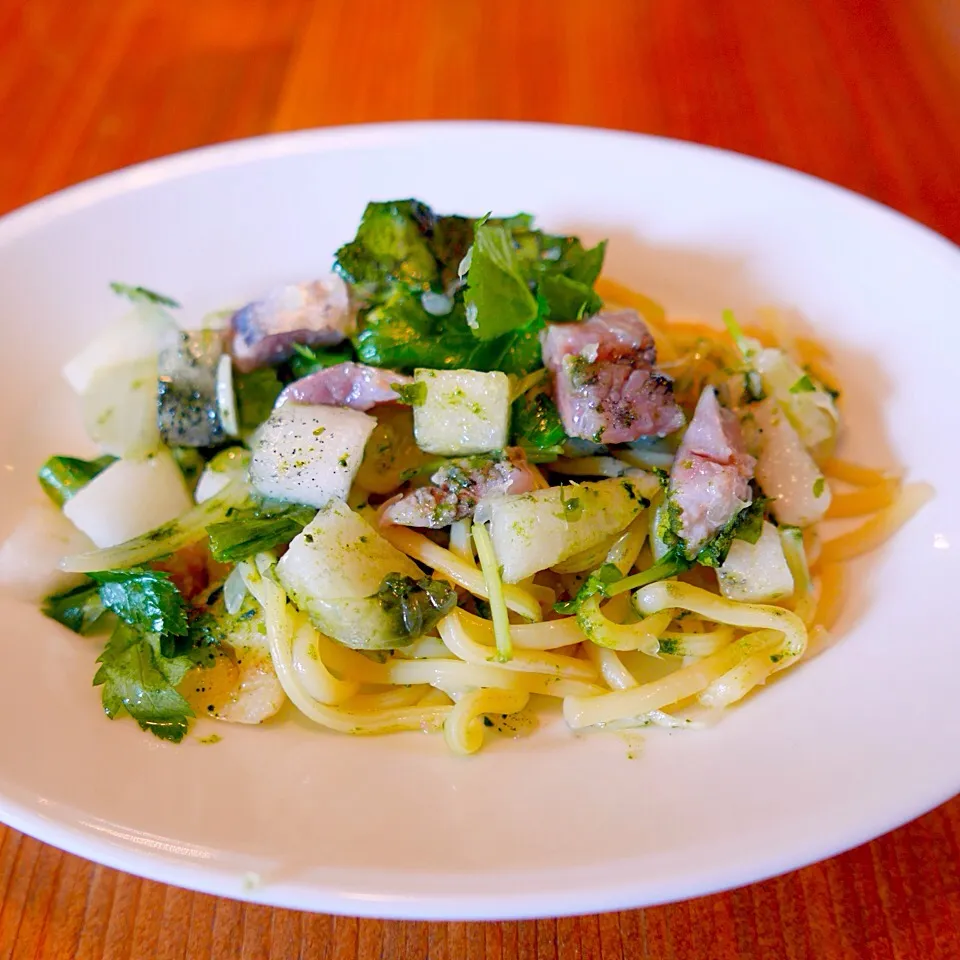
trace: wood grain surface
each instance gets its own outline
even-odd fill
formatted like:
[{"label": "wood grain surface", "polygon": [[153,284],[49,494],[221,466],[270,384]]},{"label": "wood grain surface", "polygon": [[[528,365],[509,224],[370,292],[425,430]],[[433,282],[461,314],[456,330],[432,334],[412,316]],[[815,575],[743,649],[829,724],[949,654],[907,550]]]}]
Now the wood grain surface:
[{"label": "wood grain surface", "polygon": [[[773,160],[831,180],[882,201],[960,242],[960,1],[940,0],[375,0],[0,0],[0,213],[84,178],[151,157],[227,139],[308,126],[414,118],[508,118],[619,127],[714,144]],[[960,958],[960,798],[894,833],[825,863],[734,892],[655,909],[569,919],[493,924],[379,922],[310,915],[240,904],[171,888],[98,867],[5,829],[0,840],[0,958],[253,958],[581,960],[717,958],[851,958]]]}]

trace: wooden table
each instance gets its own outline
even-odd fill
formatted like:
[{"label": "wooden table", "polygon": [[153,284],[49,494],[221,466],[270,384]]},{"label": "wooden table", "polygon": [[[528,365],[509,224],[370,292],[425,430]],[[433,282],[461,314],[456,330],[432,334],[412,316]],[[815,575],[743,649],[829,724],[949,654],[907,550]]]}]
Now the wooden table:
[{"label": "wooden table", "polygon": [[[701,141],[768,158],[826,178],[883,201],[960,242],[960,2],[956,0],[531,0],[193,0],[0,0],[0,213],[86,177],[152,157],[230,138],[308,126],[414,118],[510,118],[618,127]],[[378,922],[299,914],[196,895],[93,865],[5,829],[0,844],[0,958],[315,958],[605,958],[818,958],[960,958],[960,798],[921,819],[846,855],[766,883],[678,905],[602,916],[487,925]]]}]

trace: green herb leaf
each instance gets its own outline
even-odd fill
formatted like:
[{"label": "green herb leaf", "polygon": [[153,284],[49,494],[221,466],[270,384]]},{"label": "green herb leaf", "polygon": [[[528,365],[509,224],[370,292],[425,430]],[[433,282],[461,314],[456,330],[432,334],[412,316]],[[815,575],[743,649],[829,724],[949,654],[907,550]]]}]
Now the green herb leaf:
[{"label": "green herb leaf", "polygon": [[221,562],[235,563],[293,540],[316,515],[316,509],[300,506],[266,504],[261,506],[233,511],[228,520],[207,526],[211,551],[215,559]]},{"label": "green herb leaf", "polygon": [[106,609],[114,613],[124,622],[146,633],[185,636],[188,632],[185,603],[178,589],[166,573],[144,568],[124,569],[89,573],[90,578],[98,585],[101,602]]},{"label": "green herb leaf", "polygon": [[170,308],[181,308],[181,303],[167,296],[155,292],[141,286],[134,286],[112,281],[109,288],[115,293],[128,299],[133,302],[145,302]]},{"label": "green herb leaf", "polygon": [[480,222],[475,229],[475,240],[469,252],[469,268],[466,275],[465,303],[467,320],[476,336],[482,340],[489,340],[526,326],[537,317],[538,309],[510,231],[501,225]]},{"label": "green herb leaf", "polygon": [[765,509],[768,499],[763,497],[757,497],[728,521],[696,555],[696,561],[701,565],[715,567],[721,566],[725,560],[734,539],[739,539],[755,545],[761,535]]},{"label": "green herb leaf", "polygon": [[164,657],[160,650],[160,638],[155,634],[145,634],[131,625],[121,622],[117,626],[97,661],[100,665],[93,681],[94,686],[102,686],[102,703],[107,716],[114,718],[126,711],[136,720],[140,727],[163,739],[180,743],[187,730],[189,720],[194,714],[189,704],[176,688],[195,663],[189,656]]},{"label": "green herb leaf", "polygon": [[346,281],[373,295],[395,281],[409,288],[427,289],[438,279],[439,269],[429,239],[436,222],[433,212],[424,203],[412,199],[406,200],[368,203],[354,239],[340,248],[336,255],[335,268]]},{"label": "green herb leaf", "polygon": [[825,488],[825,479],[822,475],[816,478],[813,484],[813,494],[815,498],[819,498],[823,495]]},{"label": "green herb leaf", "polygon": [[[603,263],[604,244],[585,250],[576,237],[555,237],[532,229],[532,218],[525,214],[479,222],[462,216],[439,217],[421,203],[408,200],[369,205],[356,237],[338,252],[337,270],[353,285],[352,293],[362,304],[354,347],[361,362],[407,372],[415,368],[497,370],[524,375],[542,364],[539,337],[546,314],[562,319],[574,319],[600,304],[590,289]],[[534,288],[543,281],[544,293],[537,298]],[[468,308],[476,329],[468,323]],[[461,264],[468,285],[460,278]]]},{"label": "green herb leaf", "polygon": [[116,460],[114,456],[106,456],[90,461],[65,456],[53,456],[45,462],[38,472],[38,479],[43,490],[56,505],[61,506],[84,487],[95,477]]},{"label": "green herb leaf", "polygon": [[574,597],[568,600],[555,603],[554,610],[559,613],[566,614],[576,614],[586,600],[598,594],[608,596],[608,588],[622,579],[622,575],[618,567],[611,563],[605,563],[591,574],[583,583]]},{"label": "green herb leaf", "polygon": [[269,417],[275,402],[283,387],[274,368],[264,367],[248,373],[235,372],[233,380],[237,404],[238,420],[241,431],[252,431]]},{"label": "green herb leaf", "polygon": [[42,611],[45,615],[57,621],[78,634],[86,634],[97,622],[106,610],[100,598],[98,584],[89,581],[68,591],[47,597],[43,602]]},{"label": "green herb leaf", "polygon": [[555,403],[548,393],[542,390],[528,392],[517,399],[512,406],[512,417],[511,421],[512,443],[526,449],[529,458],[531,450],[542,452],[555,450],[558,457],[567,438]]},{"label": "green herb leaf", "polygon": [[449,583],[427,577],[418,580],[393,572],[384,578],[377,593],[377,598],[383,610],[396,617],[402,628],[402,634],[412,640],[418,638],[431,629],[456,606],[457,598],[456,592]]},{"label": "green herb leaf", "polygon": [[573,321],[597,313],[602,306],[602,300],[591,286],[562,274],[548,274],[540,280],[537,289],[537,301],[542,316],[561,321]]},{"label": "green herb leaf", "polygon": [[398,395],[400,402],[408,405],[414,407],[422,405],[426,399],[427,393],[427,387],[424,382],[420,381],[409,384],[392,384],[392,388]]},{"label": "green herb leaf", "polygon": [[184,480],[192,493],[207,462],[197,447],[188,447],[174,446],[169,449],[182,473]]},{"label": "green herb leaf", "polygon": [[356,355],[351,343],[345,343],[332,347],[316,347],[312,348],[303,344],[293,344],[294,354],[289,361],[290,371],[295,379],[300,379],[327,368],[338,364],[354,360]]},{"label": "green herb leaf", "polygon": [[804,374],[788,389],[791,394],[807,392],[814,392],[817,388],[809,375]]}]

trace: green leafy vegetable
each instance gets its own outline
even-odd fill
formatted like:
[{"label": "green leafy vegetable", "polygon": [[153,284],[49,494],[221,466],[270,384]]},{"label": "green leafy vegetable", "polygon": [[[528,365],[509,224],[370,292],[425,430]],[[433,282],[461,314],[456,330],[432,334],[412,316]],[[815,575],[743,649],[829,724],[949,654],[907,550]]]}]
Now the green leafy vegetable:
[{"label": "green leafy vegetable", "polygon": [[567,439],[555,402],[544,390],[530,391],[513,402],[511,423],[512,443],[525,449],[529,457],[538,454],[553,455],[553,460],[562,453],[563,445]]},{"label": "green leafy vegetable", "polygon": [[407,287],[427,289],[439,278],[438,263],[429,241],[435,222],[433,212],[424,203],[412,199],[367,204],[354,240],[341,247],[336,253],[336,269],[346,281],[373,294],[397,280]]},{"label": "green leafy vegetable", "polygon": [[384,612],[393,617],[402,625],[402,632],[412,640],[418,638],[431,629],[456,606],[457,599],[455,590],[449,583],[427,577],[418,580],[396,573],[385,576],[376,596]]},{"label": "green leafy vegetable", "polygon": [[537,317],[537,301],[532,293],[511,234],[504,226],[482,222],[476,226],[474,242],[470,250],[465,295],[467,321],[476,336],[482,340],[490,340],[528,325]]},{"label": "green leafy vegetable", "polygon": [[420,381],[408,384],[393,384],[392,388],[398,395],[400,402],[412,406],[419,406],[423,404],[426,399],[427,393],[427,388],[426,383]]},{"label": "green leafy vegetable", "polygon": [[816,499],[823,495],[825,488],[825,478],[822,476],[816,478],[813,484],[813,494]]},{"label": "green leafy vegetable", "polygon": [[94,686],[102,686],[101,696],[104,710],[109,717],[115,718],[126,710],[143,729],[163,739],[180,743],[187,730],[189,720],[194,714],[189,704],[177,689],[188,671],[196,665],[194,659],[184,654],[168,657],[160,651],[160,635],[143,632],[125,622],[119,622],[97,662],[101,664],[93,680]]},{"label": "green leafy vegetable", "polygon": [[133,302],[145,302],[170,308],[181,308],[181,303],[167,296],[155,292],[141,286],[134,286],[112,281],[109,288],[115,293],[128,299]]},{"label": "green leafy vegetable", "polygon": [[233,380],[237,404],[238,420],[241,431],[252,431],[268,418],[283,387],[274,369],[269,366],[246,373],[235,373]]},{"label": "green leafy vegetable", "polygon": [[354,345],[361,362],[408,371],[418,366],[439,369],[464,368],[523,374],[541,365],[539,333],[547,316],[555,320],[575,320],[596,310],[601,305],[592,288],[603,262],[604,244],[586,251],[575,237],[556,237],[534,230],[529,215],[479,221],[463,217],[438,217],[421,202],[406,200],[368,205],[356,237],[338,251],[335,268],[353,287],[353,295],[363,303]]},{"label": "green leafy vegetable", "polygon": [[817,388],[810,376],[808,374],[804,374],[789,388],[789,392],[793,394],[808,392],[815,392]]},{"label": "green leafy vegetable", "polygon": [[303,378],[321,370],[342,363],[352,361],[357,357],[351,344],[346,343],[331,347],[311,347],[301,344],[293,344],[295,353],[289,362],[290,371],[295,379]]},{"label": "green leafy vegetable", "polygon": [[578,238],[565,238],[568,242],[567,246],[563,253],[562,258],[569,264],[568,275],[572,280],[592,287],[600,275],[605,257],[607,241],[602,241],[592,248],[585,249]]},{"label": "green leafy vegetable", "polygon": [[572,599],[555,603],[554,608],[556,612],[564,614],[575,614],[586,600],[597,595],[606,596],[609,587],[622,579],[622,574],[616,565],[612,563],[605,563],[589,575]]},{"label": "green leafy vegetable", "polygon": [[53,456],[46,461],[38,472],[38,479],[43,490],[56,505],[61,506],[82,489],[95,477],[117,459],[109,455],[89,461],[71,457]]},{"label": "green leafy vegetable", "polygon": [[198,448],[176,446],[169,449],[180,469],[186,483],[191,492],[195,489],[199,477],[205,467],[206,461]]},{"label": "green leafy vegetable", "polygon": [[590,286],[561,274],[545,276],[538,286],[538,303],[541,315],[562,320],[580,319],[597,313],[602,305],[602,300]]},{"label": "green leafy vegetable", "polygon": [[264,504],[259,506],[232,511],[227,520],[210,525],[207,529],[212,554],[217,561],[235,563],[293,540],[316,515],[316,509],[302,506]]},{"label": "green leafy vegetable", "polygon": [[178,589],[166,573],[144,568],[93,572],[88,575],[98,586],[101,601],[104,607],[117,615],[119,619],[145,633],[184,636],[188,633],[185,602]]},{"label": "green leafy vegetable", "polygon": [[47,598],[42,611],[78,633],[86,633],[108,611],[116,615],[115,627],[98,660],[99,666],[92,684],[102,687],[102,702],[107,716],[114,718],[126,711],[145,729],[161,738],[178,742],[183,738],[193,711],[176,688],[193,666],[209,664],[198,652],[207,641],[200,641],[188,624],[183,597],[165,573],[139,568],[121,571],[101,571],[92,573],[88,582],[70,591]]},{"label": "green leafy vegetable", "polygon": [[767,498],[758,497],[731,518],[696,555],[696,562],[705,566],[720,567],[726,559],[734,539],[743,540],[754,545],[761,536],[765,507],[768,502]]},{"label": "green leafy vegetable", "polygon": [[93,582],[87,582],[68,591],[47,597],[43,602],[42,611],[45,615],[57,621],[78,634],[86,634],[98,621],[106,610],[100,598],[98,585]]}]

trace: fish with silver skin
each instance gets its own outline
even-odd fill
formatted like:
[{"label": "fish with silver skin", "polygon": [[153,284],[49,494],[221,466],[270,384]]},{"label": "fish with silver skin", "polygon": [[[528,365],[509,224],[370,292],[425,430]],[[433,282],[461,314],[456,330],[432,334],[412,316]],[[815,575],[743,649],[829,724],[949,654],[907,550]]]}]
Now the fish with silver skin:
[{"label": "fish with silver skin", "polygon": [[233,314],[230,322],[231,334],[231,352],[235,366],[242,372],[249,372],[260,367],[277,364],[289,358],[294,353],[294,344],[313,346],[330,346],[338,344],[356,331],[356,310],[351,301],[348,287],[340,277],[330,274],[317,280],[278,287],[270,291],[262,298],[248,304]]}]

